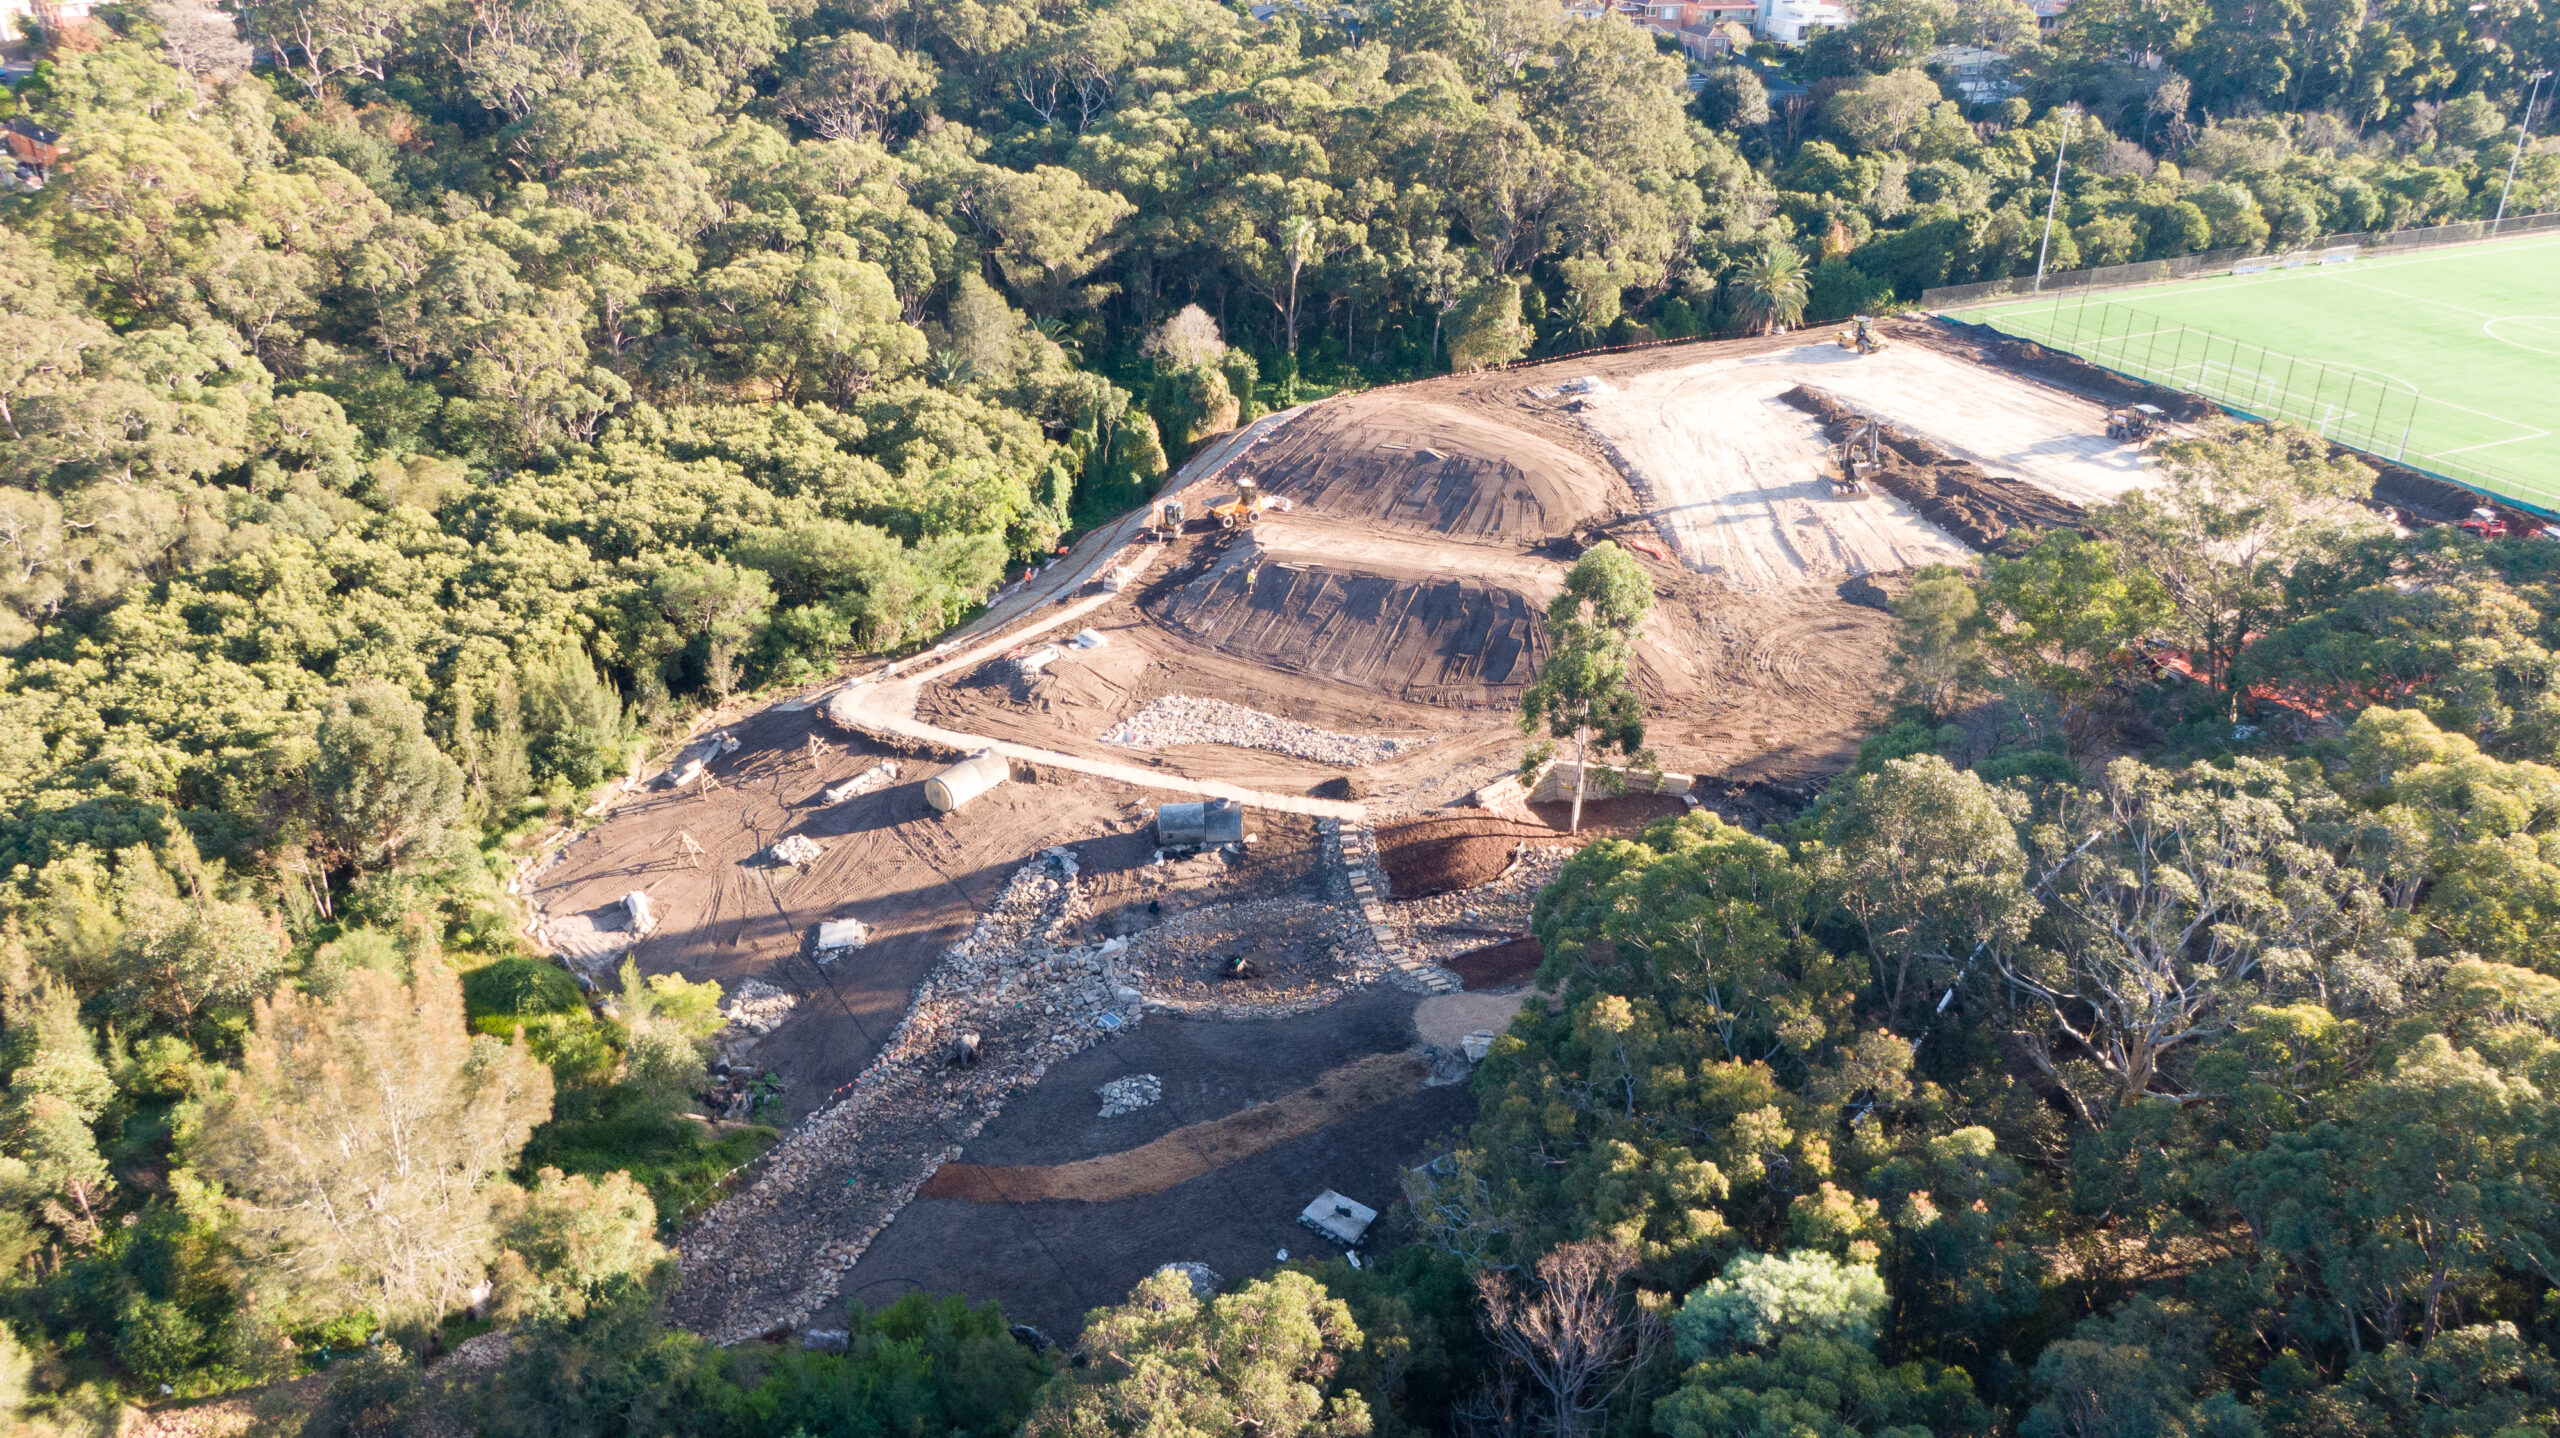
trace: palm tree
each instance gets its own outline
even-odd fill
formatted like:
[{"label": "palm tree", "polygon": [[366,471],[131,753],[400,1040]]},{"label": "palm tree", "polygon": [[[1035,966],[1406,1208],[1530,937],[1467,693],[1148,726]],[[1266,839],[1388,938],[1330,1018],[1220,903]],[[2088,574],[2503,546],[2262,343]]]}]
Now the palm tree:
[{"label": "palm tree", "polygon": [[1755,319],[1760,334],[1779,332],[1801,320],[1807,301],[1808,273],[1802,253],[1784,241],[1771,241],[1757,258],[1744,265],[1738,280],[1744,312]]}]

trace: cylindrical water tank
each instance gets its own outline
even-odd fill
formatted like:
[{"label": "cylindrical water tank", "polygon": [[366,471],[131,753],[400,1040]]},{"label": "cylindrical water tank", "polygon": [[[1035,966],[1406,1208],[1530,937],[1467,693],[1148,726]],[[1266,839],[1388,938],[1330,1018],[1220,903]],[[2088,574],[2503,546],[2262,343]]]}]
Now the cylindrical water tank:
[{"label": "cylindrical water tank", "polygon": [[1243,839],[1243,807],[1234,800],[1220,799],[1211,801],[1169,804],[1158,807],[1156,823],[1158,843],[1167,847],[1193,847],[1238,842]]},{"label": "cylindrical water tank", "polygon": [[935,810],[945,812],[955,810],[987,791],[1006,782],[1009,777],[1009,765],[1004,757],[992,750],[985,750],[955,764],[927,780],[924,787],[926,802]]}]

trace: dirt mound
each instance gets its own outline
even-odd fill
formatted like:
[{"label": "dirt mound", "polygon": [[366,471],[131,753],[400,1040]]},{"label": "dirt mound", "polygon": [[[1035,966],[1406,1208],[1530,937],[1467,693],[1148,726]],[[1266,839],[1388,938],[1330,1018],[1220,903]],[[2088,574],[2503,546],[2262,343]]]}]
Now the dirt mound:
[{"label": "dirt mound", "polygon": [[2542,526],[2546,521],[2459,485],[2368,454],[2339,447],[2337,453],[2372,467],[2377,475],[2372,493],[2373,501],[2400,510],[2409,520],[2456,524],[2478,507],[2490,507],[2509,523],[2512,532],[2527,533]]},{"label": "dirt mound", "polygon": [[1423,397],[1427,391],[1394,390],[1328,402],[1290,425],[1246,462],[1265,489],[1325,514],[1460,537],[1540,538],[1569,531],[1613,501],[1609,477],[1583,456],[1485,413]]},{"label": "dirt mound", "polygon": [[2218,407],[2197,395],[2142,381],[2068,354],[1987,327],[1954,320],[1938,320],[1934,328],[1972,348],[1976,358],[2040,378],[2115,406],[2146,402],[2159,407],[2176,420],[2194,422],[2219,413]]},{"label": "dirt mound", "polygon": [[1390,895],[1399,900],[1419,899],[1489,883],[1509,869],[1522,843],[1553,843],[1559,836],[1553,828],[1483,815],[1419,819],[1386,826],[1376,831],[1375,840]]},{"label": "dirt mound", "polygon": [[1531,679],[1547,647],[1536,604],[1516,590],[1459,577],[1425,580],[1341,571],[1309,564],[1271,563],[1259,545],[1238,543],[1204,572],[1158,600],[1153,617],[1196,643],[1270,667],[1351,684],[1415,702],[1446,705],[1505,702]]},{"label": "dirt mound", "polygon": [[[2083,509],[2022,481],[1992,475],[1895,426],[1885,425],[1880,432],[1882,465],[1875,482],[1933,522],[1983,551],[2004,552],[2030,542],[2034,531],[2055,528],[2084,529]],[[1781,398],[1822,421],[1827,439],[1837,444],[1861,429],[1870,418],[1819,389],[1799,384]]]},{"label": "dirt mound", "polygon": [[1356,802],[1366,798],[1366,790],[1349,775],[1339,775],[1320,782],[1308,789],[1310,797]]},{"label": "dirt mound", "polygon": [[1535,938],[1523,937],[1478,949],[1444,961],[1442,966],[1457,974],[1468,991],[1510,987],[1528,978],[1544,961],[1544,950]]}]

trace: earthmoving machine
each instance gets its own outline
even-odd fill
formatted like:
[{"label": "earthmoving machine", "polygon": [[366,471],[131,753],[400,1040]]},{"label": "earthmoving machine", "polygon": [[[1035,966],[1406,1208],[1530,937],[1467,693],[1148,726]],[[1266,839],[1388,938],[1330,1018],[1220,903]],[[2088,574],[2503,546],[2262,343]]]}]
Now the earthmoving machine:
[{"label": "earthmoving machine", "polygon": [[1852,316],[1851,328],[1838,331],[1835,337],[1840,348],[1864,355],[1878,353],[1888,344],[1869,315]]},{"label": "earthmoving machine", "polygon": [[1184,502],[1175,498],[1157,502],[1149,525],[1155,539],[1168,541],[1180,535],[1185,525],[1187,514]]},{"label": "earthmoving machine", "polygon": [[1881,467],[1880,444],[1881,423],[1870,420],[1852,430],[1839,444],[1833,454],[1832,483],[1837,497],[1854,497],[1866,493],[1872,477]]},{"label": "earthmoving machine", "polygon": [[2487,539],[2505,538],[2509,531],[2508,523],[2491,508],[2481,507],[2471,511],[2470,515],[2459,522],[2459,528],[2463,531]]},{"label": "earthmoving machine", "polygon": [[2106,437],[2120,442],[2139,443],[2159,435],[2168,417],[2162,409],[2149,404],[2136,404],[2125,408],[2110,411],[2107,416]]},{"label": "earthmoving machine", "polygon": [[1209,515],[1217,519],[1222,529],[1234,530],[1253,526],[1269,501],[1253,478],[1243,478],[1238,481],[1238,492],[1235,498],[1224,504],[1212,506],[1208,511]]}]

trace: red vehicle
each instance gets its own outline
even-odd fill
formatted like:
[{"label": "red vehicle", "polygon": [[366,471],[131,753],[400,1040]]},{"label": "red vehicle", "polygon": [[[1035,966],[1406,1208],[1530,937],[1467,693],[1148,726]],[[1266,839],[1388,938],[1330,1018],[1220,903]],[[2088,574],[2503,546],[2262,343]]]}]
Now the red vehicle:
[{"label": "red vehicle", "polygon": [[2505,538],[2509,532],[2507,523],[2492,510],[2484,507],[2474,509],[2468,517],[2459,522],[2459,529],[2486,539]]}]

